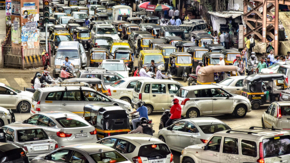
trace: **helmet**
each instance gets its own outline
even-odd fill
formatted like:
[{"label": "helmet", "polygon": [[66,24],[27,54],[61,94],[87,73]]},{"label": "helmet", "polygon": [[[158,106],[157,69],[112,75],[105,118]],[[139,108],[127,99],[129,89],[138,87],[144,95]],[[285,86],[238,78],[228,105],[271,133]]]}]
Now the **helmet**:
[{"label": "helmet", "polygon": [[254,60],[256,56],[255,55],[251,55],[251,59]]},{"label": "helmet", "polygon": [[140,101],[137,103],[138,108],[139,107],[140,107],[144,105],[144,102]]},{"label": "helmet", "polygon": [[178,102],[180,101],[176,98],[175,98],[172,100],[174,104],[180,103]]},{"label": "helmet", "polygon": [[36,74],[37,77],[41,77],[41,74],[39,73]]},{"label": "helmet", "polygon": [[163,66],[161,65],[159,65],[158,68],[158,70],[161,70]]},{"label": "helmet", "polygon": [[147,124],[148,122],[148,120],[144,117],[143,116],[140,120],[140,123],[143,124]]}]

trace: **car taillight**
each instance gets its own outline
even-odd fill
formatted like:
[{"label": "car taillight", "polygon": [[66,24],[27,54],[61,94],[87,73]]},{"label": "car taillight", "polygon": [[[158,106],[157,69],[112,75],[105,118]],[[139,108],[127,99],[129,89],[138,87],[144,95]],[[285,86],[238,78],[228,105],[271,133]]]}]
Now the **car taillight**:
[{"label": "car taillight", "polygon": [[281,111],[281,107],[279,107],[277,111],[277,117],[278,119],[282,117]]},{"label": "car taillight", "polygon": [[111,136],[110,132],[109,134],[108,132],[108,136]]},{"label": "car taillight", "polygon": [[70,133],[58,132],[56,133],[58,137],[63,137],[61,138],[67,137],[71,137],[73,135]]},{"label": "car taillight", "polygon": [[108,89],[108,96],[111,96],[111,91],[112,90]]},{"label": "car taillight", "polygon": [[209,141],[205,139],[200,139],[203,143],[207,143]]},{"label": "car taillight", "polygon": [[191,99],[187,98],[181,102],[181,105],[185,105],[188,100],[189,100]]},{"label": "car taillight", "polygon": [[93,131],[91,131],[90,134],[92,135],[96,135],[97,133],[97,131],[95,130]]},{"label": "car taillight", "polygon": [[142,100],[142,93],[139,93],[139,99]]},{"label": "car taillight", "polygon": [[259,147],[259,159],[256,161],[259,163],[265,163],[264,157],[263,154],[263,144],[264,143],[260,142]]},{"label": "car taillight", "polygon": [[137,156],[132,158],[133,163],[142,163],[142,160],[140,156]]},{"label": "car taillight", "polygon": [[23,146],[23,148],[27,153],[28,151],[28,150],[26,146]]},{"label": "car taillight", "polygon": [[58,144],[55,144],[55,149],[59,148]]},{"label": "car taillight", "polygon": [[37,104],[40,104],[40,101],[38,101]]},{"label": "car taillight", "polygon": [[[40,108],[36,108],[36,111],[41,111],[41,109]],[[40,101],[39,102],[38,100],[37,105],[40,105]]]},{"label": "car taillight", "polygon": [[36,108],[36,111],[41,111],[41,109],[40,108]]},{"label": "car taillight", "polygon": [[173,162],[173,154],[171,152],[170,161],[171,162]]}]

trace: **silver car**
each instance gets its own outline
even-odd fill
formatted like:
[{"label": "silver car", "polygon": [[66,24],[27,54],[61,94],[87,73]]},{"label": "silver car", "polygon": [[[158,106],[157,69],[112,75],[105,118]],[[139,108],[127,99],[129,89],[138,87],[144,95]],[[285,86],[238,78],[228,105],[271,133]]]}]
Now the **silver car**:
[{"label": "silver car", "polygon": [[228,78],[227,78],[222,81],[218,83],[217,84],[217,85],[222,87],[224,89],[230,93],[235,94],[241,95],[241,92],[244,85],[243,84],[243,80],[248,76],[232,76]]},{"label": "silver car", "polygon": [[11,143],[21,147],[26,151],[29,158],[30,159],[39,155],[39,154],[43,154],[48,153],[58,148],[58,144],[55,140],[50,138],[46,132],[41,128],[37,126],[28,124],[18,124],[14,123],[12,124],[6,125],[3,127],[3,131],[5,134],[7,143]]},{"label": "silver car", "polygon": [[170,149],[181,152],[184,148],[190,145],[205,143],[207,143],[208,139],[209,138],[216,132],[217,132],[230,129],[230,127],[226,124],[219,120],[215,118],[207,117],[199,117],[197,118],[183,119],[175,122],[175,123],[168,127],[161,129],[158,133],[158,138],[166,143],[170,148]]},{"label": "silver car", "polygon": [[118,162],[127,163],[131,163],[128,159],[121,154],[119,153],[115,150],[109,147],[100,144],[90,143],[86,143],[82,144],[78,144],[62,148],[45,155],[40,155],[32,160],[31,163],[120,163]]},{"label": "silver car", "polygon": [[11,109],[9,110],[2,107],[0,107],[0,127],[3,127],[1,126],[7,125],[11,123],[15,122],[15,116],[13,112],[12,113]]},{"label": "silver car", "polygon": [[59,146],[62,147],[75,144],[80,142],[85,143],[92,143],[97,141],[95,127],[91,125],[85,120],[81,117],[76,114],[66,111],[51,111],[47,112],[43,112],[36,114],[32,116],[28,119],[24,121],[23,122],[23,123],[36,125],[46,131],[47,134],[52,138],[57,141]]},{"label": "silver car", "polygon": [[246,97],[239,95],[232,94],[226,91],[219,86],[211,85],[197,85],[193,86],[182,87],[178,92],[175,97],[179,100],[182,108],[182,114],[188,118],[193,118],[201,116],[212,115],[228,114],[232,114],[237,117],[245,117],[246,113],[251,111],[251,105],[250,101]]}]

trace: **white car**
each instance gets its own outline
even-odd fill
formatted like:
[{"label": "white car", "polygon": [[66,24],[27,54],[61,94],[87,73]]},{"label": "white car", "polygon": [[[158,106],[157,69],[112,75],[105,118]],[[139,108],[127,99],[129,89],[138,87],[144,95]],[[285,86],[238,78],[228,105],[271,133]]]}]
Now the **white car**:
[{"label": "white car", "polygon": [[[129,75],[130,68],[128,68],[125,64],[123,60],[109,59],[106,60],[103,60],[103,61],[99,67],[99,68],[103,68],[109,71],[118,73],[119,74],[123,77],[125,78],[130,76]],[[105,78],[104,80],[106,80]]]},{"label": "white car", "polygon": [[241,95],[241,92],[243,87],[243,83],[244,79],[248,76],[232,76],[228,78],[227,78],[220,82],[215,85],[221,86],[224,89],[230,93],[235,94]]},{"label": "white car", "polygon": [[286,62],[278,62],[274,64],[267,68],[263,68],[261,71],[261,73],[277,73],[280,66],[281,65],[283,65],[290,64],[290,62],[284,63]]},{"label": "white car", "polygon": [[[120,99],[126,101],[130,103],[132,102],[134,88],[138,81],[138,80],[147,79],[149,78],[147,77],[127,77],[129,78],[124,78],[116,82],[113,85],[109,86],[105,86],[107,87],[109,92],[110,92],[109,96],[113,97],[111,98]],[[152,80],[154,80],[153,78]]]},{"label": "white car", "polygon": [[94,37],[98,37],[103,36],[110,37],[115,41],[121,40],[120,39],[120,38],[117,31],[113,25],[109,24],[95,24],[92,29],[91,32],[92,36]]},{"label": "white car", "polygon": [[58,24],[62,25],[62,26],[66,27],[66,25],[67,25],[69,20],[74,19],[72,16],[62,16],[58,18]]},{"label": "white car", "polygon": [[33,93],[28,91],[21,91],[13,88],[9,86],[2,83],[0,83],[0,106],[9,109],[15,109],[19,112],[25,113],[30,112],[32,101]]},{"label": "white car", "polygon": [[121,153],[134,163],[172,163],[173,161],[173,155],[167,145],[163,142],[157,138],[150,135],[142,134],[124,134],[120,135],[117,135],[108,137],[103,139],[97,142],[104,145],[115,149],[119,152]]},{"label": "white car", "polygon": [[201,117],[197,118],[183,119],[175,122],[175,123],[168,127],[161,129],[158,133],[158,138],[166,143],[170,148],[170,149],[181,152],[184,148],[190,145],[205,143],[207,143],[208,139],[209,138],[216,132],[217,132],[230,129],[230,127],[226,124],[219,120],[215,118],[207,117]]}]

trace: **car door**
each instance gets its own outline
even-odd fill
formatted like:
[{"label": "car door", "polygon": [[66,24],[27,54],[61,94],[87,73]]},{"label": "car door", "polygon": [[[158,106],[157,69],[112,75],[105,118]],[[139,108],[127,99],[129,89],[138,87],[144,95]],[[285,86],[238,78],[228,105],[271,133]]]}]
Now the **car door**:
[{"label": "car door", "polygon": [[[212,103],[213,109],[213,114],[219,114],[232,113],[234,109],[233,106],[233,99],[232,95],[229,94],[220,88],[213,88],[211,89],[213,104]],[[227,96],[228,94],[228,98]]]},{"label": "car door", "polygon": [[241,91],[243,87],[243,79],[242,79],[240,80],[239,80],[232,82],[228,88],[227,89],[229,88],[230,92],[231,93],[240,95],[241,93]]},{"label": "car door", "polygon": [[63,91],[63,95],[61,103],[60,108],[62,111],[68,111],[72,112],[76,114],[82,115],[83,113],[83,108],[85,104],[85,102],[83,98],[82,97],[80,90],[69,90],[64,92]]},{"label": "car door", "polygon": [[[133,96],[134,87],[135,87],[138,81],[136,80],[137,81],[132,81],[128,84],[126,88],[127,88],[124,92],[124,94],[128,94],[126,95],[132,99],[129,100],[132,100]],[[122,90],[121,92],[121,97],[122,95]]]},{"label": "car door", "polygon": [[166,135],[165,134],[166,138],[165,139],[167,144],[171,147],[170,148],[174,149],[178,149],[179,151],[180,147],[180,139],[179,135],[183,133],[186,122],[184,121],[180,121],[175,123],[174,124],[167,128]]},{"label": "car door", "polygon": [[7,108],[14,108],[12,109],[16,108],[16,102],[18,102],[18,98],[19,98],[15,92],[5,87],[0,86],[0,106]]},{"label": "car door", "polygon": [[275,103],[273,103],[272,107],[271,112],[268,118],[268,122],[269,128],[276,127],[275,122],[277,118],[277,110],[279,106]]},{"label": "car door", "polygon": [[202,112],[203,115],[207,115],[212,114],[213,106],[213,102],[212,98],[211,89],[202,89],[198,90],[193,90],[193,94],[194,94],[196,98],[195,103],[196,103],[198,108],[199,108],[200,112]]},{"label": "car door", "polygon": [[58,150],[52,153],[47,155],[43,158],[42,158],[41,162],[46,163],[65,163],[69,161],[71,157],[71,155],[73,152],[73,151],[66,149],[60,149],[62,150]]},{"label": "car door", "polygon": [[42,94],[44,95],[48,95],[45,97],[45,101],[42,103],[41,101],[40,107],[41,111],[50,111],[50,108],[54,108],[54,111],[62,111],[62,108],[60,106],[63,104],[61,99],[64,92],[63,91],[59,91],[57,92],[50,92],[47,94]]},{"label": "car door", "polygon": [[223,145],[223,149],[220,155],[220,162],[226,163],[239,162],[240,162],[239,149],[239,145],[238,140],[237,138],[225,137],[224,138]]},{"label": "car door", "polygon": [[81,153],[76,151],[72,151],[72,153],[69,158],[68,161],[70,163],[87,163],[89,162],[87,158],[86,158],[84,154]]},{"label": "car door", "polygon": [[169,93],[168,98],[168,105],[170,105],[171,104],[175,94],[179,91],[180,87],[180,85],[174,84],[167,84],[168,90],[168,95]]},{"label": "car door", "polygon": [[271,115],[272,109],[274,105],[272,103],[265,112],[264,114],[263,121],[266,128],[271,128],[271,123],[272,125],[271,121],[271,117],[270,119]]},{"label": "car door", "polygon": [[205,147],[204,152],[203,150],[200,154],[202,161],[201,159],[201,163],[207,163],[220,162],[220,150],[222,141],[222,137],[220,136],[213,136]]},{"label": "car door", "polygon": [[184,128],[184,131],[180,133],[179,134],[179,140],[180,138],[179,146],[181,150],[190,145],[193,145],[201,141],[197,141],[197,137],[200,136],[198,129],[197,129],[193,123],[189,122],[187,122]]},{"label": "car door", "polygon": [[151,89],[150,100],[154,106],[153,105],[155,111],[156,110],[161,110],[163,108],[167,108],[169,103],[168,102],[169,96],[168,98],[169,93],[168,95],[166,89],[166,84],[156,84],[152,83],[151,85]]}]

